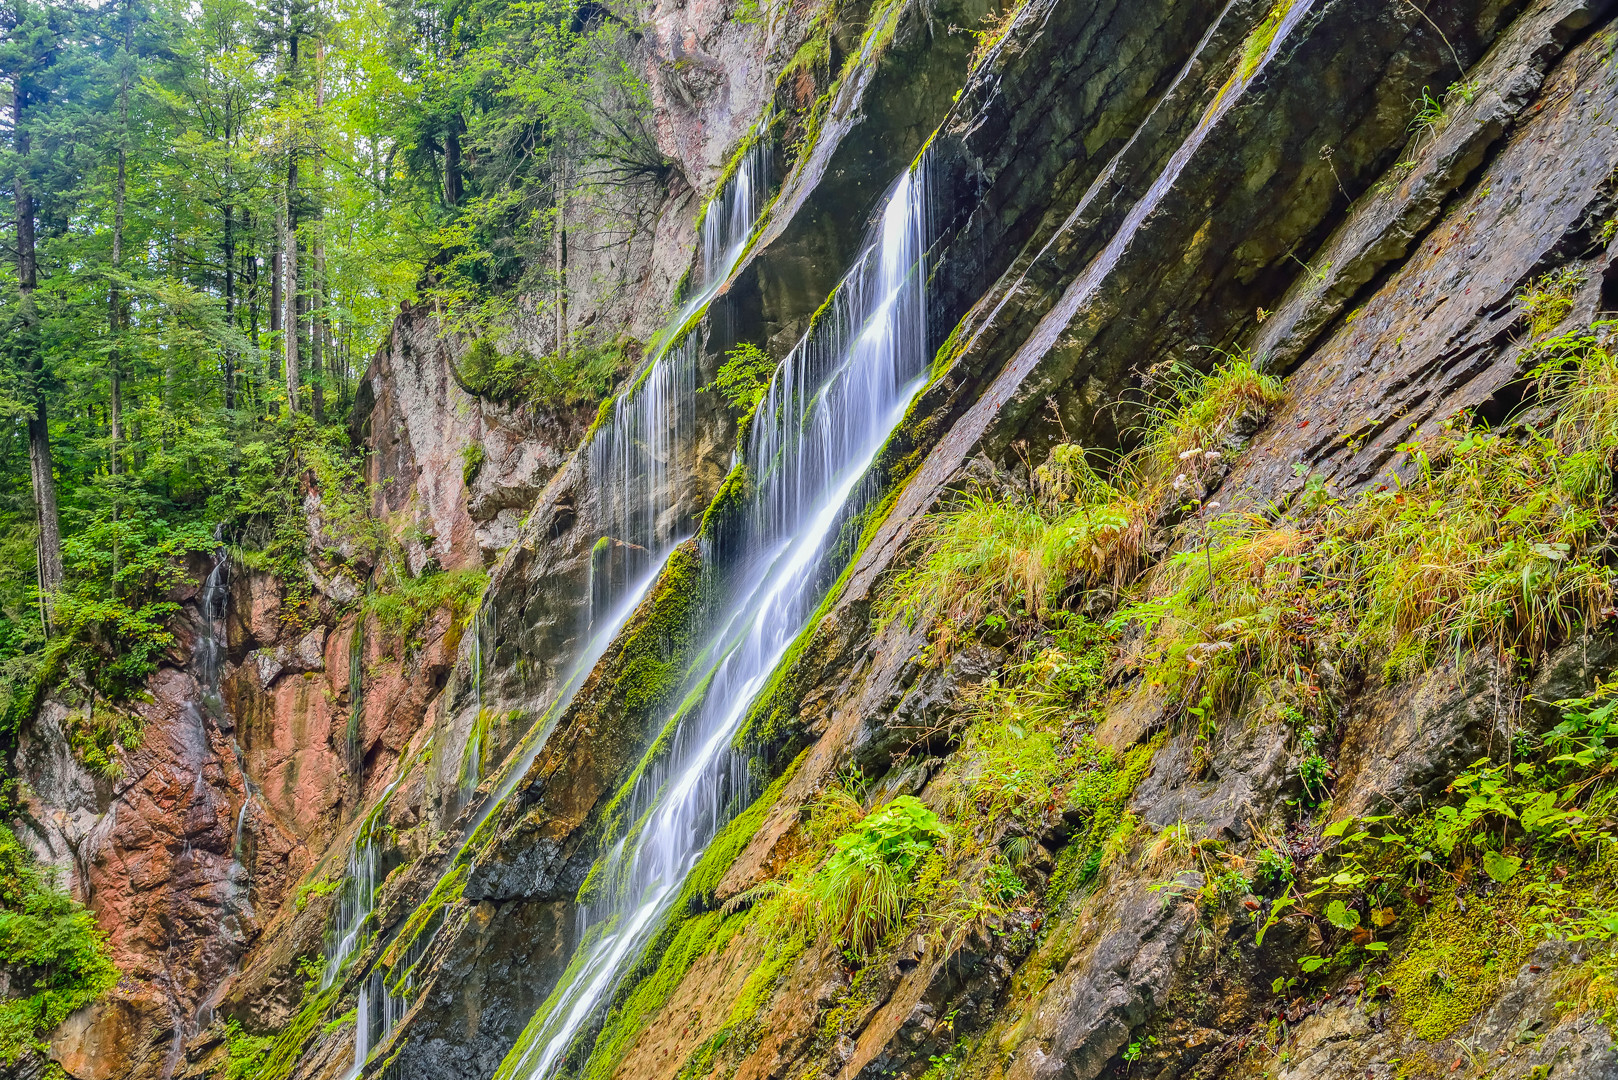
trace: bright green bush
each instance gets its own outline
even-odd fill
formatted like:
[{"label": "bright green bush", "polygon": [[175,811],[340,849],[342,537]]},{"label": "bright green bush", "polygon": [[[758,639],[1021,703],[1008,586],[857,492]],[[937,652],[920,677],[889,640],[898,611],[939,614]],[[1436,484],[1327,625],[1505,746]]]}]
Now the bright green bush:
[{"label": "bright green bush", "polygon": [[738,415],[745,416],[751,414],[766,393],[776,362],[763,350],[749,343],[740,343],[729,351],[718,371],[713,385],[729,408]]},{"label": "bright green bush", "polygon": [[383,581],[366,600],[367,610],[376,617],[383,630],[410,649],[419,644],[415,636],[431,615],[448,607],[455,617],[462,617],[477,606],[488,583],[488,575],[480,569],[472,568],[449,571],[430,568],[414,578],[402,572]]},{"label": "bright green bush", "polygon": [[807,883],[808,910],[856,955],[868,955],[889,931],[900,923],[909,901],[911,884],[922,861],[946,835],[946,829],[935,813],[912,796],[901,796],[865,816],[858,826],[833,840],[834,853]]},{"label": "bright green bush", "polygon": [[92,1002],[118,982],[119,974],[107,954],[104,934],[97,928],[93,916],[54,885],[6,827],[0,825],[0,969],[9,981],[11,994],[0,1003],[0,1060],[11,1063],[30,1048],[44,1051],[47,1034],[74,1011]]},{"label": "bright green bush", "polygon": [[550,410],[580,408],[592,405],[607,397],[627,371],[632,350],[628,341],[574,343],[562,356],[552,353],[538,358],[522,347],[503,354],[486,337],[476,340],[459,363],[460,382],[471,392],[494,400],[519,400]]}]

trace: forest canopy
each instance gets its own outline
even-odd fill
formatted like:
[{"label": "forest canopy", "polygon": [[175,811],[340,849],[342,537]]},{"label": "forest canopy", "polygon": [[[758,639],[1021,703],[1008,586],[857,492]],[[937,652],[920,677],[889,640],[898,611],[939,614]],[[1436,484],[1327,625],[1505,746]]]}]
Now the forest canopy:
[{"label": "forest canopy", "polygon": [[226,546],[296,578],[310,543],[303,493],[342,484],[353,502],[361,474],[347,430],[357,383],[403,302],[426,303],[458,331],[497,334],[523,297],[556,310],[552,360],[567,369],[565,213],[569,195],[598,184],[646,192],[665,182],[669,167],[646,128],[638,30],[599,5],[498,0],[13,0],[0,15],[0,623],[0,734],[11,735],[46,690],[62,687],[92,704],[132,694],[172,642],[165,628],[188,556]]}]

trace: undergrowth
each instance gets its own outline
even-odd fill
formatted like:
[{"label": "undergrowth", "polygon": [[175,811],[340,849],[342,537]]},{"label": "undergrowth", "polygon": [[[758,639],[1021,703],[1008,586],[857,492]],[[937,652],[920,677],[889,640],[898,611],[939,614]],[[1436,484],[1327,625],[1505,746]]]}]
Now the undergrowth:
[{"label": "undergrowth", "polygon": [[480,337],[471,345],[457,367],[458,380],[471,393],[494,400],[523,402],[545,410],[579,409],[596,404],[609,396],[639,354],[639,347],[625,339],[603,342],[576,342],[566,351],[537,357],[525,348],[518,347],[503,353],[489,339]]},{"label": "undergrowth", "polygon": [[1208,375],[1185,373],[1167,382],[1138,435],[1135,449],[1112,462],[1104,477],[1083,447],[1061,444],[1036,472],[1034,492],[1001,494],[981,488],[964,494],[948,509],[923,521],[912,544],[912,562],[888,578],[876,606],[879,624],[897,618],[911,625],[938,616],[933,632],[941,647],[989,617],[1030,627],[1051,614],[1073,588],[1129,585],[1143,567],[1152,526],[1165,511],[1184,502],[1283,397],[1279,381],[1239,358],[1224,362]]},{"label": "undergrowth", "polygon": [[1230,707],[1250,691],[1260,691],[1273,709],[1312,708],[1320,662],[1379,657],[1385,678],[1405,678],[1446,655],[1479,648],[1534,657],[1577,625],[1596,623],[1613,602],[1613,573],[1609,559],[1613,459],[1618,447],[1618,367],[1601,329],[1548,341],[1531,375],[1546,422],[1500,433],[1458,416],[1429,437],[1403,444],[1404,470],[1356,499],[1340,500],[1314,484],[1284,512],[1200,515],[1138,599],[1118,611],[1114,626],[1142,628],[1134,654],[1153,680],[1176,691],[1189,706]]},{"label": "undergrowth", "polygon": [[108,955],[105,938],[89,911],[62,892],[44,869],[40,868],[7,827],[0,826],[0,979],[9,989],[0,1004],[0,1061],[13,1065],[25,1051],[47,1051],[46,1036],[74,1011],[96,1000],[118,982],[119,974]]},{"label": "undergrowth", "polygon": [[1611,1028],[1618,1023],[1618,825],[1618,786],[1614,782],[1618,745],[1618,684],[1606,684],[1583,698],[1557,702],[1562,720],[1541,735],[1520,734],[1514,763],[1476,762],[1457,777],[1442,802],[1408,816],[1382,815],[1342,818],[1322,830],[1329,846],[1308,884],[1294,883],[1274,902],[1258,930],[1258,939],[1284,918],[1309,918],[1325,932],[1321,954],[1301,958],[1303,975],[1391,956],[1383,977],[1412,1032],[1430,1043],[1451,1037],[1479,1013],[1543,941],[1566,941],[1585,955],[1563,1009],[1590,1011]]}]

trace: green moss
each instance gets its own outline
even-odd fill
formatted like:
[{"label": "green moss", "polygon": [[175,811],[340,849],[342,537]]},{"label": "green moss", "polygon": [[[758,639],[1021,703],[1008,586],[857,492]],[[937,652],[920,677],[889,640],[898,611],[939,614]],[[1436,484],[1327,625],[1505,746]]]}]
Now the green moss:
[{"label": "green moss", "polygon": [[1274,40],[1284,19],[1296,0],[1277,0],[1265,18],[1243,43],[1239,77],[1244,83],[1251,78],[1263,60]]},{"label": "green moss", "polygon": [[341,885],[342,881],[341,876],[333,878],[314,878],[300,883],[295,894],[295,909],[302,910],[311,898],[321,898],[335,893]]},{"label": "green moss", "polygon": [[587,444],[592,441],[601,428],[610,420],[613,415],[616,404],[617,398],[613,396],[607,396],[602,398],[597,408],[595,417],[587,431],[583,442]]},{"label": "green moss", "polygon": [[1074,890],[1090,884],[1099,872],[1109,842],[1127,822],[1126,808],[1134,790],[1150,770],[1153,759],[1166,737],[1161,734],[1150,741],[1126,752],[1120,763],[1108,756],[1094,769],[1082,775],[1070,790],[1067,801],[1068,808],[1088,810],[1089,821],[1063,850],[1046,892],[1043,906],[1052,914],[1058,913]]},{"label": "green moss", "polygon": [[693,543],[678,547],[671,555],[648,601],[647,616],[631,623],[618,654],[616,684],[627,712],[643,716],[669,700],[686,675],[687,654],[694,641],[694,628],[703,593],[701,559]]},{"label": "green moss", "polygon": [[1429,908],[1387,975],[1402,1017],[1418,1037],[1433,1043],[1450,1037],[1492,1000],[1504,980],[1513,977],[1538,942],[1533,935],[1522,933],[1519,926],[1527,906],[1517,889],[1487,898],[1471,898],[1463,905],[1452,897]]},{"label": "green moss", "polygon": [[493,709],[485,706],[479,709],[464,745],[457,780],[463,790],[475,785],[481,779],[485,756],[488,745],[488,734],[498,716]]},{"label": "green moss", "polygon": [[[687,714],[702,702],[717,670],[717,665],[712,665],[702,680],[688,690],[679,707],[670,714],[662,729],[643,754],[635,767],[619,785],[618,790],[601,815],[598,837],[602,843],[638,829],[639,823],[632,829],[626,829],[621,817],[641,779],[664,757],[673,744],[673,740]],[[584,902],[584,888],[591,883],[587,880],[581,887],[579,902]]]},{"label": "green moss", "polygon": [[739,462],[724,479],[702,517],[698,535],[705,542],[714,542],[745,508],[751,490],[749,471],[745,462]]},{"label": "green moss", "polygon": [[254,1080],[269,1053],[275,1041],[273,1036],[251,1036],[242,1031],[235,1020],[229,1020],[226,1025],[225,1031],[227,1054],[225,1080]]},{"label": "green moss", "polygon": [[460,899],[470,871],[470,865],[460,864],[439,880],[427,898],[413,911],[380,959],[381,966],[392,970],[409,951],[423,932],[442,912],[445,906]]}]

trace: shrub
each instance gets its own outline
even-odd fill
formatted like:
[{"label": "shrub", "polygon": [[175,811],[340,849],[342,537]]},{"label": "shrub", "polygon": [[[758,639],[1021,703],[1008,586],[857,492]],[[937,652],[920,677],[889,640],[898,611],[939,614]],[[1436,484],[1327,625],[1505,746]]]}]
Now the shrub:
[{"label": "shrub", "polygon": [[104,934],[96,927],[93,915],[54,886],[6,827],[0,825],[0,968],[11,989],[0,1005],[0,1059],[12,1064],[27,1049],[45,1050],[44,1037],[74,1011],[95,1000],[115,984],[120,976],[107,954]]},{"label": "shrub", "polygon": [[479,338],[472,344],[458,366],[459,381],[469,392],[492,400],[521,401],[549,410],[580,408],[593,405],[608,396],[627,370],[637,349],[627,340],[575,343],[563,355],[549,354],[539,358],[520,346],[504,354],[488,338]]},{"label": "shrub", "polygon": [[396,575],[383,580],[366,601],[367,612],[375,615],[382,630],[395,638],[407,651],[420,645],[415,636],[431,615],[447,607],[456,618],[462,617],[479,603],[489,577],[482,569],[470,568],[446,571],[430,567],[414,578],[396,567]]},{"label": "shrub", "polygon": [[717,390],[728,407],[739,416],[750,415],[764,396],[776,365],[775,361],[763,350],[749,343],[740,343],[730,350],[717,372],[712,388]]},{"label": "shrub", "polygon": [[806,891],[811,903],[808,909],[857,955],[868,955],[889,931],[898,925],[909,902],[910,886],[923,859],[947,833],[935,813],[907,794],[866,815],[853,830],[833,840],[834,853],[810,880]]}]

